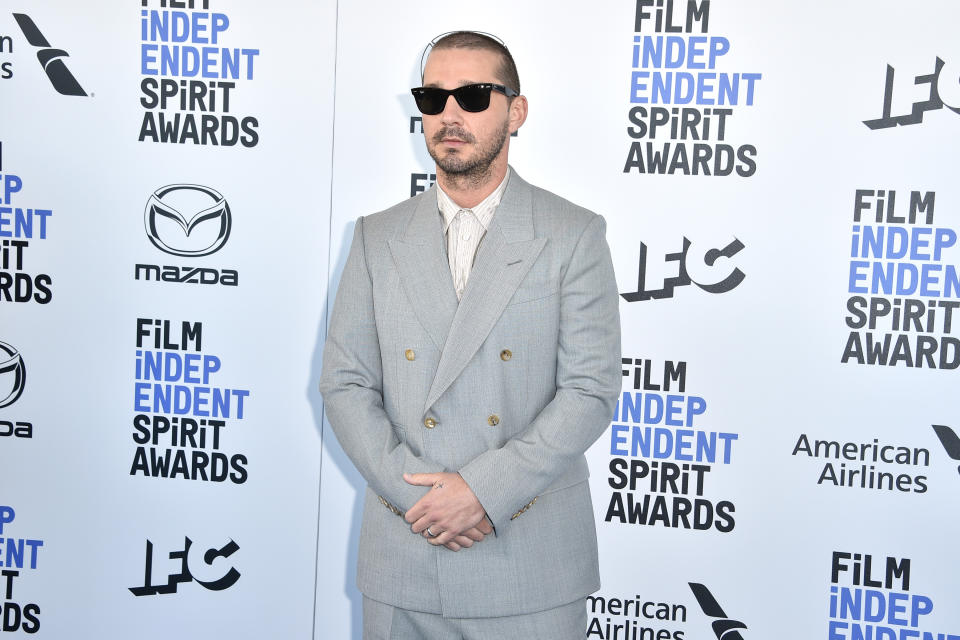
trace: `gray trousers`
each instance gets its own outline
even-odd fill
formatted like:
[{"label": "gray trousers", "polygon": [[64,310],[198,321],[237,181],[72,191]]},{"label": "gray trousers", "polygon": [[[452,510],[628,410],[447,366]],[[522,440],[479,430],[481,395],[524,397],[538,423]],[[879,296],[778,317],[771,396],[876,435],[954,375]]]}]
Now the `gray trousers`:
[{"label": "gray trousers", "polygon": [[364,597],[363,602],[363,640],[584,640],[587,626],[586,604],[584,599],[549,610],[523,615],[493,618],[446,618],[436,614],[404,610]]}]

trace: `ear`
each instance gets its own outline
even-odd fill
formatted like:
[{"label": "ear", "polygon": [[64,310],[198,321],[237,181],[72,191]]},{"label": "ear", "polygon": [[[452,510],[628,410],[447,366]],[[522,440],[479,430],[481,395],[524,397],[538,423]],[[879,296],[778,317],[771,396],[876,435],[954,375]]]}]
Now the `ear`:
[{"label": "ear", "polygon": [[517,131],[527,118],[528,108],[527,100],[525,96],[521,95],[513,98],[510,104],[509,111],[509,130],[511,134]]}]

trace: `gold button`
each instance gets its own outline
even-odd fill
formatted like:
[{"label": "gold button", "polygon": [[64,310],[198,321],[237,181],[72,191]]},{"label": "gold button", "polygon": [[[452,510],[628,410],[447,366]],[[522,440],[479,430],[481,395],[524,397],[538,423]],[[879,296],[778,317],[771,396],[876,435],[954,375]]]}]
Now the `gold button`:
[{"label": "gold button", "polygon": [[507,361],[511,359],[512,355],[512,353],[509,349],[505,349],[501,351],[500,356],[503,361]]},{"label": "gold button", "polygon": [[489,416],[487,421],[490,426],[496,426],[500,423],[500,418],[495,414],[493,414]]},{"label": "gold button", "polygon": [[425,427],[431,429],[433,428],[437,425],[437,421],[432,417],[427,417],[424,421],[424,425]]},{"label": "gold button", "polygon": [[408,348],[405,352],[405,356],[408,361],[414,361],[416,356],[414,350]]}]

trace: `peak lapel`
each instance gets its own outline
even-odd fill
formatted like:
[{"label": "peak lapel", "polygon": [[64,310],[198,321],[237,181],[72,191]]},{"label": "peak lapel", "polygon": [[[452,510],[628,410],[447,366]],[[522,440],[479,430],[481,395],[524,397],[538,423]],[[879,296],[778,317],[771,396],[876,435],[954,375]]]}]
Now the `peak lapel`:
[{"label": "peak lapel", "polygon": [[433,384],[427,398],[425,409],[429,409],[457,377],[475,354],[499,319],[506,305],[535,261],[546,242],[546,238],[535,238],[532,217],[532,200],[530,187],[514,173],[511,177],[503,198],[480,245],[466,288],[452,321]]},{"label": "peak lapel", "polygon": [[457,301],[444,245],[443,231],[435,191],[424,196],[413,213],[403,237],[389,240],[390,250],[398,271],[401,285],[418,319],[428,333],[438,349],[443,349],[451,323],[457,310]]}]

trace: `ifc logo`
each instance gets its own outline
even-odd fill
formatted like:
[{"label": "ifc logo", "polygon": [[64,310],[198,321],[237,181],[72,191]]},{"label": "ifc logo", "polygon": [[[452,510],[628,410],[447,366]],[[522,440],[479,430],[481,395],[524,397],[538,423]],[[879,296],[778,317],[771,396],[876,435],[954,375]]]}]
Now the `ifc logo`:
[{"label": "ifc logo", "polygon": [[12,405],[20,396],[25,385],[26,375],[25,366],[22,358],[16,348],[0,340],[0,408]]},{"label": "ifc logo", "polygon": [[231,232],[232,220],[229,205],[222,195],[212,188],[191,184],[174,184],[159,188],[149,197],[145,210],[145,227],[148,238],[158,249],[172,255],[194,257],[209,255],[219,250],[227,241]]}]

